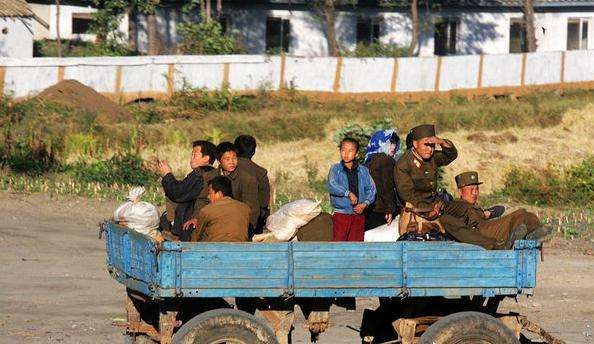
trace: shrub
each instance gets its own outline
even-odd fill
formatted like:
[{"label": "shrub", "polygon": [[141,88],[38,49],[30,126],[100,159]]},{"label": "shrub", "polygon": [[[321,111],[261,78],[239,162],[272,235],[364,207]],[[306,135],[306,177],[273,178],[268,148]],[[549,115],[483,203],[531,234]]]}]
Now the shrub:
[{"label": "shrub", "polygon": [[360,146],[359,152],[357,156],[358,162],[363,162],[368,144],[371,137],[377,130],[393,129],[392,121],[386,118],[385,119],[377,120],[372,122],[368,125],[363,126],[354,122],[350,122],[344,127],[336,131],[334,135],[334,141],[338,146],[342,140],[347,137],[354,138],[359,142]]},{"label": "shrub", "polygon": [[90,163],[81,160],[74,164],[70,165],[65,168],[66,172],[83,182],[92,183],[98,183],[106,185],[122,184],[133,185],[142,185],[146,186],[154,184],[158,178],[157,174],[145,166],[142,159],[139,156],[131,154],[126,154],[122,155],[116,155],[109,159]]},{"label": "shrub", "polygon": [[51,146],[49,148],[43,141],[29,141],[22,139],[18,139],[15,144],[6,143],[1,147],[0,154],[0,165],[10,168],[11,171],[15,173],[33,175],[39,175],[55,169],[59,165],[52,153]]},{"label": "shrub", "polygon": [[511,169],[506,175],[504,181],[504,187],[496,193],[501,195],[510,197],[518,201],[538,205],[557,206],[572,205],[589,208],[594,207],[594,156],[590,156],[579,164],[571,167],[564,171],[551,167],[542,170],[522,169],[516,167]]},{"label": "shrub", "polygon": [[180,48],[183,53],[188,54],[211,55],[215,55],[236,54],[242,52],[237,39],[232,35],[224,35],[221,24],[214,20],[201,20],[198,22],[182,23],[177,26],[181,39],[181,44]]},{"label": "shrub", "polygon": [[403,47],[393,44],[383,44],[379,42],[373,42],[369,44],[365,44],[359,43],[353,51],[347,51],[343,52],[343,55],[349,57],[403,57],[408,56],[408,48]]}]

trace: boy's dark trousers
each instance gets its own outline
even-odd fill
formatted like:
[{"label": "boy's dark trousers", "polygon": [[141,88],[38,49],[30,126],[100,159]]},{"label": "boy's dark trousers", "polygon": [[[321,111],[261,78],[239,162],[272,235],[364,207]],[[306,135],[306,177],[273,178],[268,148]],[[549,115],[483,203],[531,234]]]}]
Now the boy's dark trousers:
[{"label": "boy's dark trousers", "polygon": [[333,241],[363,241],[364,239],[365,216],[361,214],[343,214],[334,212],[333,217]]}]

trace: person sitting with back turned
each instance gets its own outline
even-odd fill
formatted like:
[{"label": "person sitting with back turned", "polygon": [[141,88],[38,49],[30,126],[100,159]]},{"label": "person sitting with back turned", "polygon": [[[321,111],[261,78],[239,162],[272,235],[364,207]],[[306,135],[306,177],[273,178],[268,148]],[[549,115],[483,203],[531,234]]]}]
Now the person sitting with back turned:
[{"label": "person sitting with back turned", "polygon": [[495,207],[485,210],[477,205],[480,183],[477,172],[472,171],[459,174],[455,178],[459,193],[460,199],[452,201],[445,206],[444,213],[439,220],[447,232],[457,240],[461,242],[479,245],[487,249],[512,249],[515,241],[523,239],[542,241],[553,231],[549,225],[542,225],[536,215],[521,209],[515,211],[498,219],[494,219],[502,214],[504,210],[502,207]]},{"label": "person sitting with back turned", "polygon": [[255,138],[249,135],[240,135],[235,139],[234,143],[237,149],[238,155],[238,167],[256,178],[257,182],[258,196],[260,207],[260,211],[257,225],[253,233],[250,233],[250,237],[256,234],[261,234],[266,224],[266,221],[270,213],[269,205],[270,203],[270,184],[266,169],[253,162],[252,158],[256,151],[257,144]]},{"label": "person sitting with back turned", "polygon": [[214,242],[243,242],[248,240],[248,229],[250,218],[250,208],[245,203],[232,199],[232,184],[229,178],[222,176],[216,176],[208,182],[207,192],[210,203],[202,208],[198,214],[196,228],[192,234],[191,241]]},{"label": "person sitting with back turned", "polygon": [[[451,141],[437,137],[434,125],[421,125],[411,129],[410,136],[412,147],[406,151],[398,161],[394,169],[394,179],[399,199],[404,203],[400,218],[399,230],[401,234],[414,229],[421,231],[430,230],[440,227],[438,220],[445,202],[438,196],[437,189],[438,168],[449,164],[457,158],[457,150]],[[436,145],[440,146],[442,150],[435,150]]]},{"label": "person sitting with back turned", "polygon": [[[232,194],[233,198],[246,204],[250,207],[250,227],[255,228],[258,222],[260,207],[258,198],[257,179],[237,166],[237,153],[236,148],[231,142],[222,142],[217,147],[216,153],[219,163],[219,167],[211,171],[204,174],[205,183],[217,176],[226,176],[231,180],[232,186]],[[204,188],[194,206],[194,218],[184,224],[184,228],[190,228],[196,225],[197,218],[200,211],[209,201],[206,188]],[[253,233],[252,228],[249,233]]]},{"label": "person sitting with back turned", "polygon": [[191,232],[182,230],[182,224],[192,218],[194,205],[195,202],[205,185],[203,178],[203,174],[209,171],[213,170],[212,164],[214,163],[216,146],[208,141],[197,140],[192,143],[192,152],[190,160],[190,166],[192,170],[183,180],[177,180],[171,172],[171,169],[166,161],[162,160],[158,161],[159,167],[162,177],[162,186],[166,196],[166,205],[167,211],[161,219],[161,226],[163,230],[169,231],[181,241],[189,241]]},{"label": "person sitting with back turned", "polygon": [[364,165],[368,168],[370,174],[376,186],[376,197],[374,202],[365,210],[365,231],[372,229],[385,224],[391,224],[392,220],[397,212],[399,212],[393,174],[394,167],[396,163],[396,156],[399,150],[400,140],[394,129],[377,131],[371,136],[365,157]]},{"label": "person sitting with back turned", "polygon": [[341,162],[333,165],[329,172],[327,183],[330,196],[330,202],[334,209],[333,219],[333,241],[364,241],[364,232],[365,218],[363,214],[364,210],[375,200],[376,192],[376,187],[367,168],[357,163],[356,158],[359,147],[359,142],[352,138],[344,138],[340,143],[340,150]]}]

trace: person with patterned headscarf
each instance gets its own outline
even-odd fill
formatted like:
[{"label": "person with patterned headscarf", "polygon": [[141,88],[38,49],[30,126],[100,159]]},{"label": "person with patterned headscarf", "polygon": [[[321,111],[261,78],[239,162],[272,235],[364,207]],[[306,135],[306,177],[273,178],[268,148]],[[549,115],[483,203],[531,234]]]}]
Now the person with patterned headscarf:
[{"label": "person with patterned headscarf", "polygon": [[377,130],[371,137],[366,152],[364,164],[369,170],[370,174],[376,185],[377,193],[375,202],[369,206],[366,212],[366,216],[365,231],[391,222],[394,217],[398,212],[395,184],[393,177],[393,172],[400,146],[400,140],[395,130]]}]

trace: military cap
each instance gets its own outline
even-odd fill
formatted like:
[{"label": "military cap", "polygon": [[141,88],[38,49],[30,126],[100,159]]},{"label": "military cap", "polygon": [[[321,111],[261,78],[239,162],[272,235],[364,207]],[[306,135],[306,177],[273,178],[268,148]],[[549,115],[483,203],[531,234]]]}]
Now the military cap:
[{"label": "military cap", "polygon": [[426,124],[422,125],[420,125],[411,129],[412,140],[419,140],[424,138],[429,137],[435,136],[435,129],[434,125]]},{"label": "military cap", "polygon": [[468,185],[478,185],[483,184],[483,183],[479,181],[478,174],[476,171],[471,171],[467,172],[464,172],[454,177],[458,188],[461,188]]}]

